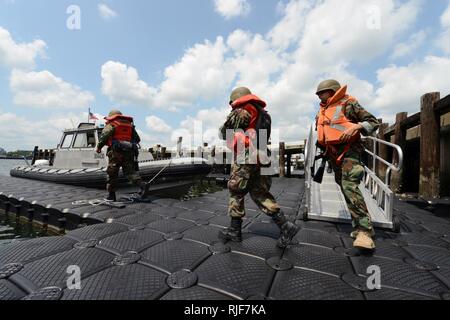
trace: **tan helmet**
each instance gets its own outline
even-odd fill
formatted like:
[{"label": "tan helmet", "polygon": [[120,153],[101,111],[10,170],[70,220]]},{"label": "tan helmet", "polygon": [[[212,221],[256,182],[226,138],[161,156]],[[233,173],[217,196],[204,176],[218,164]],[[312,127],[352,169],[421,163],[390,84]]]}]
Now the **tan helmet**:
[{"label": "tan helmet", "polygon": [[331,90],[335,92],[337,92],[341,87],[340,83],[337,81],[333,79],[327,79],[329,80],[322,81],[318,86],[316,94],[318,94],[324,91]]},{"label": "tan helmet", "polygon": [[248,88],[244,87],[240,87],[233,90],[230,96],[230,104],[242,97],[252,94],[252,93]]},{"label": "tan helmet", "polygon": [[108,118],[110,118],[116,115],[124,115],[121,113],[122,112],[116,109],[112,109],[114,110],[111,110],[108,116]]}]

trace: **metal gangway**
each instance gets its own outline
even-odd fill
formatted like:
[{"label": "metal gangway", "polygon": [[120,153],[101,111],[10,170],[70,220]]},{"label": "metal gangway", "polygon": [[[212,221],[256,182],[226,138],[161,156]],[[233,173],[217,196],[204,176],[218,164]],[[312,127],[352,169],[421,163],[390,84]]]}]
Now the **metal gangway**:
[{"label": "metal gangway", "polygon": [[[373,150],[364,149],[372,158],[373,170],[375,170],[377,162],[387,166],[385,181],[384,182],[370,169],[364,165],[365,173],[364,178],[359,187],[364,197],[370,215],[375,227],[389,229],[398,232],[400,227],[398,220],[394,215],[394,200],[395,194],[390,188],[390,179],[392,171],[398,172],[402,169],[403,161],[403,152],[400,146],[371,136],[363,137],[363,140],[373,140]],[[351,215],[349,211],[344,197],[339,186],[335,181],[334,173],[329,173],[325,171],[322,184],[317,183],[313,181],[313,176],[320,165],[320,161],[314,161],[318,153],[316,146],[317,134],[312,125],[305,149],[305,172],[306,202],[303,214],[303,220],[315,220],[342,223],[351,223]],[[382,158],[377,154],[378,144],[382,144],[391,148],[397,152],[398,156],[398,164],[393,164]]]}]

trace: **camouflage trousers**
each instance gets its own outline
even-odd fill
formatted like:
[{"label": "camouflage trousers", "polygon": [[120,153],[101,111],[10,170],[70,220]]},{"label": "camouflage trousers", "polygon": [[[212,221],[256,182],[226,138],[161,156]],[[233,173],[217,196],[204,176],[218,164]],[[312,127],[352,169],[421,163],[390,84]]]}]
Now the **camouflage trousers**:
[{"label": "camouflage trousers", "polygon": [[228,188],[230,193],[229,206],[229,216],[237,218],[241,218],[245,216],[245,210],[244,201],[245,197],[249,192],[252,199],[263,212],[268,215],[271,216],[279,212],[280,208],[270,191],[272,181],[270,176],[265,176],[261,175],[261,169],[256,165],[250,165],[248,164],[240,165],[235,164],[232,166],[230,179],[228,183]]},{"label": "camouflage trousers", "polygon": [[359,154],[349,155],[347,154],[341,166],[337,166],[333,161],[330,161],[331,164],[335,173],[335,179],[337,184],[341,186],[341,189],[352,217],[352,224],[355,229],[362,229],[374,233],[371,219],[363,196],[359,188],[359,186],[364,176],[364,168],[360,161]]},{"label": "camouflage trousers", "polygon": [[120,169],[122,167],[123,173],[128,180],[132,183],[137,186],[142,186],[143,182],[138,172],[135,171],[134,162],[134,153],[120,153],[110,150],[107,154],[109,160],[107,170],[108,177],[107,178],[107,192],[116,192],[118,184],[118,178]]}]

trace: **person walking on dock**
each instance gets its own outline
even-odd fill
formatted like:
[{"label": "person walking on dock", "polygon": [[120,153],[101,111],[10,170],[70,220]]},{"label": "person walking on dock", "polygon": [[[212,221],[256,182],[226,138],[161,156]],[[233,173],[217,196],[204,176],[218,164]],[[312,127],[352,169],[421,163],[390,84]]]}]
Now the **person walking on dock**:
[{"label": "person walking on dock", "polygon": [[[265,129],[267,134],[261,136],[269,140],[271,119],[265,109],[266,103],[252,93],[248,88],[240,87],[231,92],[230,103],[232,110],[220,131],[220,137],[227,142],[228,147],[233,151],[234,156],[228,188],[230,193],[229,206],[228,212],[231,217],[231,223],[230,227],[219,232],[219,238],[224,243],[228,241],[242,242],[242,219],[245,215],[244,201],[246,194],[250,193],[252,199],[264,213],[271,217],[282,232],[277,244],[281,248],[286,247],[298,231],[297,226],[286,218],[270,191],[272,177],[261,175],[261,161],[259,154],[267,153],[267,144],[257,140],[254,146],[255,136],[260,137],[260,133]],[[258,155],[256,161],[250,161],[255,151]],[[262,143],[265,150],[259,150]]]},{"label": "person walking on dock", "polygon": [[108,173],[107,184],[108,197],[106,199],[110,201],[116,201],[116,194],[118,182],[119,171],[121,167],[128,180],[141,189],[141,196],[145,196],[146,185],[141,178],[135,167],[135,157],[138,151],[137,143],[140,143],[140,138],[134,127],[132,117],[125,116],[118,110],[112,110],[106,118],[106,125],[99,139],[96,152],[101,154],[101,150],[104,146],[108,146],[107,154],[108,160],[107,175]]},{"label": "person walking on dock", "polygon": [[363,108],[355,98],[347,94],[347,86],[342,87],[338,81],[330,79],[324,81],[319,84],[316,94],[321,101],[320,110],[316,118],[316,123],[318,134],[318,146],[325,152],[325,156],[329,159],[335,173],[335,180],[340,186],[352,217],[352,224],[355,229],[351,236],[356,239],[353,244],[355,248],[374,250],[375,246],[373,239],[374,231],[371,219],[365,202],[359,186],[364,176],[364,168],[361,161],[361,157],[364,150],[361,139],[361,134],[370,135],[376,131],[380,125],[377,119]]}]

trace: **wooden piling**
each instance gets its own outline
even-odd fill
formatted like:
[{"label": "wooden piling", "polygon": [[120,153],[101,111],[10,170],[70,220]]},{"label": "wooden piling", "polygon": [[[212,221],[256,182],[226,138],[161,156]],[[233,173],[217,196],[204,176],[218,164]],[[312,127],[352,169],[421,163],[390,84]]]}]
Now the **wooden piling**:
[{"label": "wooden piling", "polygon": [[[400,146],[404,151],[406,147],[406,128],[401,125],[402,121],[407,120],[407,112],[401,112],[396,115],[396,120],[394,132],[394,143]],[[399,172],[392,171],[391,188],[394,192],[398,193],[402,192],[403,182],[403,169]],[[396,152],[394,152],[393,159],[393,164],[398,164],[399,162],[398,156]]]},{"label": "wooden piling", "polygon": [[285,144],[284,142],[280,142],[279,147],[279,176],[281,177],[285,177]]},{"label": "wooden piling", "polygon": [[419,192],[419,196],[426,199],[434,199],[439,198],[440,194],[440,115],[435,110],[435,105],[440,99],[440,93],[436,92],[428,93],[421,97],[421,113],[420,117],[421,125],[421,134],[420,145],[421,149],[420,156],[420,169]]},{"label": "wooden piling", "polygon": [[[378,177],[382,178],[383,182],[385,180],[387,167],[386,165],[378,161],[377,162],[376,169],[376,173]],[[378,155],[382,158],[387,161],[389,161],[388,156],[388,148],[386,145],[379,143],[378,146]],[[382,123],[379,128],[378,134],[378,138],[383,140],[387,140],[385,138],[385,134],[384,134],[386,130],[389,126],[390,125],[386,123]]]}]

